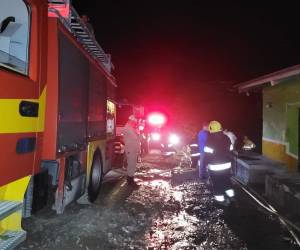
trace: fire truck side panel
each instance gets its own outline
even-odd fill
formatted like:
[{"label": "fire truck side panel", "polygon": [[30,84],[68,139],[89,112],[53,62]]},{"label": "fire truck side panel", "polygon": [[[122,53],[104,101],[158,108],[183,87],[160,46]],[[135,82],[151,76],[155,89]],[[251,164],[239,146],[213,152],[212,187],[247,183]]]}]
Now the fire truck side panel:
[{"label": "fire truck side panel", "polygon": [[107,80],[105,76],[97,67],[90,63],[90,67],[89,96],[88,119],[88,138],[95,138],[106,139],[106,98],[107,100],[106,93],[107,85],[111,84]]},{"label": "fire truck side panel", "polygon": [[[88,139],[89,141],[88,145],[87,168],[87,176],[90,176],[90,173],[94,155],[97,149],[101,152],[101,156],[103,171],[105,172],[107,171],[107,167],[104,160],[105,159],[106,145],[106,101],[107,97],[106,93],[107,85],[110,84],[107,79],[104,73],[95,65],[91,61],[90,66],[89,93],[88,108]],[[89,183],[89,178],[87,180]]]},{"label": "fire truck side panel", "polygon": [[42,155],[42,159],[49,160],[56,159],[57,149],[57,133],[58,119],[57,121],[58,113],[58,93],[59,95],[58,86],[58,26],[58,22],[56,18],[48,18],[48,54],[47,61],[48,59],[47,70],[47,88],[46,104],[45,125],[44,138],[43,142]]},{"label": "fire truck side panel", "polygon": [[18,154],[16,152],[16,144],[25,138],[35,138],[37,134],[33,133],[25,133],[19,134],[0,134],[0,145],[1,149],[0,158],[1,162],[0,175],[0,184],[1,186],[21,178],[25,176],[31,175],[33,171],[33,167],[34,157],[35,151],[32,149],[30,153]]},{"label": "fire truck side panel", "polygon": [[[97,64],[93,60],[56,18],[49,17],[48,36],[48,49],[49,53],[48,58],[48,63],[46,119],[43,158],[45,160],[58,160],[60,172],[65,168],[61,164],[64,156],[57,152],[63,146],[67,146],[68,155],[72,154],[74,144],[87,143],[87,163],[81,166],[87,171],[87,183],[89,180],[90,171],[95,151],[99,150],[101,154],[103,172],[106,173],[111,167],[107,160],[110,156],[106,155],[107,147],[106,120],[107,120],[107,98],[108,92],[113,99],[115,88],[113,79]],[[63,192],[63,185],[64,177],[59,172],[59,193]]]},{"label": "fire truck side panel", "polygon": [[112,84],[108,84],[107,91],[107,95],[110,100],[115,100],[116,98],[116,86]]},{"label": "fire truck side panel", "polygon": [[39,82],[40,88],[40,93],[43,91],[47,74],[46,73],[47,67],[46,69],[47,59],[47,24],[48,18],[47,14],[48,10],[48,6],[47,1],[41,0],[26,0],[30,7],[31,16],[30,45],[30,55],[29,72],[30,78],[34,80]]},{"label": "fire truck side panel", "polygon": [[87,94],[89,78],[89,61],[63,33],[59,31],[59,107],[58,130],[58,148],[61,149],[65,147],[67,149],[65,150],[76,149],[76,145],[84,145],[87,135],[86,136],[87,126]]}]

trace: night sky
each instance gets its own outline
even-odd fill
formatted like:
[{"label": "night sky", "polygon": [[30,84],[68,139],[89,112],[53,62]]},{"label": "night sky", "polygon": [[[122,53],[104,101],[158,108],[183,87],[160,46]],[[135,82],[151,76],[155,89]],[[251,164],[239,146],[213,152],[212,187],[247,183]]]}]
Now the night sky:
[{"label": "night sky", "polygon": [[119,87],[118,95],[131,101],[141,103],[151,107],[162,107],[174,113],[179,106],[184,106],[186,110],[193,114],[210,102],[215,102],[223,98],[233,98],[232,85],[277,70],[300,63],[299,12],[299,7],[296,2],[288,1],[266,1],[255,4],[251,1],[205,1],[152,1],[110,1],[74,0],[73,3],[80,14],[84,13],[89,16],[94,27],[97,39],[106,52],[111,54],[116,69],[114,73]]}]

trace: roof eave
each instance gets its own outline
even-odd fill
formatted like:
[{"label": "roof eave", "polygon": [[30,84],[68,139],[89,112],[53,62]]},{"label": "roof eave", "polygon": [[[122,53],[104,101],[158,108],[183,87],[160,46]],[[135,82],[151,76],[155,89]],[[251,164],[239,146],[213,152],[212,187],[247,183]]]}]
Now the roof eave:
[{"label": "roof eave", "polygon": [[235,88],[238,88],[239,93],[246,92],[254,88],[261,87],[266,84],[271,84],[271,86],[273,86],[280,83],[281,82],[285,79],[296,75],[300,75],[300,65],[297,65],[290,67],[279,71],[259,77],[249,81],[234,85]]}]

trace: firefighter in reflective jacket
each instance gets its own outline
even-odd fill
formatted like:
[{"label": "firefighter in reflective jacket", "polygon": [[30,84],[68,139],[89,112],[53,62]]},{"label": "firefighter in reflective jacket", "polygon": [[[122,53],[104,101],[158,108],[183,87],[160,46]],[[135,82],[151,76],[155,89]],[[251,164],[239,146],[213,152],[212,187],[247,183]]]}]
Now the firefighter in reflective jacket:
[{"label": "firefighter in reflective jacket", "polygon": [[230,198],[234,196],[234,191],[232,188],[231,179],[230,181],[231,173],[231,159],[232,161],[231,153],[233,146],[229,138],[223,133],[221,124],[217,121],[211,121],[209,125],[209,133],[206,144],[204,148],[204,152],[206,153],[207,164],[208,171],[213,188],[214,198],[219,202],[226,202],[228,197]]},{"label": "firefighter in reflective jacket", "polygon": [[226,162],[231,161],[231,150],[233,150],[233,146],[231,143],[230,139],[222,132],[222,128],[221,124],[217,121],[211,121],[209,124],[209,133],[206,144],[204,150],[207,154],[209,164],[217,164]]},{"label": "firefighter in reflective jacket", "polygon": [[125,146],[125,150],[127,161],[127,183],[130,185],[136,185],[135,181],[134,180],[134,176],[136,169],[137,161],[140,150],[140,141],[139,136],[137,130],[138,121],[136,117],[132,115],[130,115],[128,121],[122,130],[122,132],[124,139]]}]

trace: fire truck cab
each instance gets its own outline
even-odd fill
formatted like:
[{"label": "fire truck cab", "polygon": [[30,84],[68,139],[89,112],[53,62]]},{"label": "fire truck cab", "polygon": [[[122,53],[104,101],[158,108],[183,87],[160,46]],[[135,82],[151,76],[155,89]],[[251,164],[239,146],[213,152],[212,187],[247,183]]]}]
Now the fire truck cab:
[{"label": "fire truck cab", "polygon": [[112,168],[113,148],[116,132],[115,121],[116,113],[115,96],[116,82],[112,74],[113,66],[109,55],[104,52],[68,0],[47,1],[43,0],[1,0],[0,5],[0,171],[0,235],[0,249],[10,249],[26,238],[26,234],[21,227],[22,216],[28,216],[49,203],[58,213],[62,213],[67,205],[76,200],[83,202],[94,202],[99,192],[103,175]]}]

